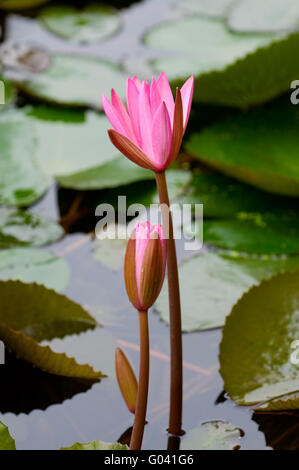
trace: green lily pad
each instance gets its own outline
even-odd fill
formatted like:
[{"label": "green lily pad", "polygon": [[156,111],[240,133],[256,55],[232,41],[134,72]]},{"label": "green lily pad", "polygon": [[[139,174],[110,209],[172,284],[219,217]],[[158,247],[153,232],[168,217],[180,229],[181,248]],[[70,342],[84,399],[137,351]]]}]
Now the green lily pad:
[{"label": "green lily pad", "polygon": [[49,1],[50,0],[0,0],[0,8],[6,10],[16,10],[29,8],[41,5]]},{"label": "green lily pad", "polygon": [[253,110],[245,114],[216,123],[200,133],[193,134],[187,144],[187,148],[189,152],[204,163],[221,171],[226,174],[270,192],[292,196],[299,196],[299,165],[297,149],[299,145],[298,123],[299,119],[299,108],[291,104],[289,100],[281,99],[259,110]]},{"label": "green lily pad", "polygon": [[51,350],[49,346],[42,346],[30,337],[25,335],[21,331],[17,331],[11,328],[5,323],[0,323],[0,337],[8,349],[14,352],[17,357],[28,362],[46,372],[56,375],[81,379],[94,381],[98,381],[100,378],[105,377],[101,372],[96,372],[92,367],[87,364],[78,364],[74,358],[70,358],[63,353],[56,353]]},{"label": "green lily pad", "polygon": [[276,397],[255,407],[253,410],[263,412],[272,411],[295,410],[299,410],[299,391],[295,391],[287,394]]},{"label": "green lily pad", "polygon": [[0,423],[0,450],[16,450],[15,443],[14,439],[11,436],[9,432],[8,427],[1,422]]},{"label": "green lily pad", "polygon": [[178,0],[177,5],[178,10],[184,13],[192,14],[196,13],[208,16],[219,18],[225,18],[227,12],[229,7],[230,7],[234,0],[212,0],[214,1],[206,0]]},{"label": "green lily pad", "polygon": [[[223,337],[220,347],[220,370],[224,383],[224,387],[229,396],[240,405],[249,405],[269,400],[298,391],[299,385],[298,365],[291,363],[292,342],[299,337],[299,293],[298,288],[299,274],[298,270],[294,272],[279,274],[272,278],[264,281],[258,286],[252,287],[239,301],[233,308],[226,322],[223,332]],[[272,406],[277,404],[277,399]]]},{"label": "green lily pad", "polygon": [[24,92],[41,100],[62,105],[90,107],[98,109],[102,109],[101,93],[109,97],[112,86],[118,91],[123,99],[125,91],[126,77],[117,65],[102,59],[92,58],[80,55],[53,54],[48,68],[40,73],[31,74],[30,79],[18,81],[18,85]]},{"label": "green lily pad", "polygon": [[84,444],[80,443],[76,443],[72,446],[68,448],[61,448],[61,450],[81,450],[79,451],[86,450],[129,450],[128,446],[120,444],[121,443],[107,443],[97,440],[94,441],[89,443]]},{"label": "green lily pad", "polygon": [[36,144],[34,137],[34,132],[29,122],[22,122],[19,120],[10,121],[8,117],[10,112],[8,111],[4,113],[0,113],[0,132],[1,150],[0,173],[0,204],[14,205],[19,206],[27,206],[32,204],[40,198],[48,188],[50,181],[42,172],[35,158]]},{"label": "green lily pad", "polygon": [[229,13],[228,20],[228,25],[232,30],[240,32],[264,32],[287,31],[299,30],[299,5],[297,0],[264,0],[261,2],[257,0],[240,0],[233,5]]},{"label": "green lily pad", "polygon": [[[232,307],[241,296],[252,286],[259,283],[263,279],[268,278],[279,272],[292,270],[299,267],[299,257],[280,258],[262,257],[250,257],[236,256],[227,254],[205,253],[185,261],[179,268],[179,272],[182,296],[182,327],[185,332],[221,327],[225,321],[225,317],[229,314]],[[155,305],[156,309],[164,321],[169,323],[167,282],[165,282],[160,295]]]},{"label": "green lily pad", "polygon": [[211,218],[225,218],[244,217],[249,214],[271,214],[277,217],[295,217],[298,213],[298,203],[296,199],[267,193],[258,189],[218,173],[208,173],[194,172],[192,180],[184,192],[183,201],[186,204],[204,204],[204,217]]},{"label": "green lily pad", "polygon": [[97,327],[97,322],[79,305],[62,295],[41,285],[24,283],[17,281],[7,280],[9,281],[0,281],[0,323],[5,323],[14,330],[20,331],[26,335],[32,337],[37,341],[48,340],[58,337],[61,338],[69,334],[75,334]]},{"label": "green lily pad", "polygon": [[64,232],[61,226],[50,220],[32,213],[26,212],[16,208],[10,207],[0,207],[0,249],[22,246],[41,246],[55,242],[63,236]]},{"label": "green lily pad", "polygon": [[95,4],[90,4],[81,9],[68,5],[56,5],[47,7],[43,9],[39,17],[43,25],[55,34],[64,38],[81,43],[87,43],[100,41],[107,38],[119,29],[121,22],[117,10],[110,6],[99,5]]},{"label": "green lily pad", "polygon": [[[49,181],[53,178],[57,178],[61,185],[77,189],[97,189],[127,184],[136,181],[154,178],[153,172],[139,167],[120,154],[111,143],[107,133],[109,125],[106,117],[91,111],[43,106],[29,107],[10,110],[0,117],[0,131],[2,122],[14,129],[15,125],[26,127],[30,126],[31,138],[31,144],[34,151],[34,156],[39,168]],[[20,147],[26,137],[21,132],[17,137]]]},{"label": "green lily pad", "polygon": [[204,232],[203,234],[204,242],[225,249],[258,254],[274,254],[278,255],[285,254],[293,254],[299,252],[299,228],[298,213],[292,217],[261,214],[241,214],[237,220],[233,219],[229,220],[212,220],[204,222]]},{"label": "green lily pad", "polygon": [[36,283],[41,284],[48,288],[57,291],[63,291],[68,285],[70,277],[70,269],[67,263],[64,259],[56,257],[50,252],[46,250],[41,250],[30,248],[16,248],[14,249],[0,250],[0,281],[11,280],[19,280],[25,283]]},{"label": "green lily pad", "polygon": [[[194,15],[180,20],[164,23],[155,28],[146,35],[145,42],[152,47],[169,51],[169,56],[155,60],[152,65],[157,74],[164,70],[172,82],[173,87],[180,86],[191,74],[195,74],[194,101],[237,107],[243,109],[263,103],[289,90],[290,84],[299,74],[299,64],[296,60],[299,43],[299,34],[289,35],[278,33],[240,34],[229,31],[223,22]],[[196,43],[196,47],[189,46]]]},{"label": "green lily pad", "polygon": [[241,449],[241,440],[244,434],[241,430],[229,422],[221,421],[211,421],[200,424],[200,427],[190,430],[186,437],[182,439],[180,450],[237,450]]}]

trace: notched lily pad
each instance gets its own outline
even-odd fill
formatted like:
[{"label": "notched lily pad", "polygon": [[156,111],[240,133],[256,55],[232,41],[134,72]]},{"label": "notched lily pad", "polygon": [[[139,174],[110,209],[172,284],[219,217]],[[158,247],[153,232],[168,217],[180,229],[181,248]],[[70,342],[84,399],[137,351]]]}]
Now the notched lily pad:
[{"label": "notched lily pad", "polygon": [[221,421],[211,421],[203,423],[199,427],[189,431],[186,437],[182,439],[180,449],[183,450],[241,450],[242,438],[244,436],[244,432],[229,422]]},{"label": "notched lily pad", "polygon": [[298,288],[299,270],[293,272],[279,274],[270,279],[263,281],[260,285],[252,287],[235,305],[227,318],[220,347],[220,371],[224,381],[224,387],[229,396],[240,405],[249,405],[271,400],[267,405],[268,409],[276,409],[277,403],[281,408],[283,400],[280,395],[293,394],[296,402],[299,385],[298,365],[291,360],[292,347],[293,341],[299,337],[299,293]]},{"label": "notched lily pad", "polygon": [[88,4],[82,8],[76,8],[70,5],[56,5],[47,7],[43,9],[39,17],[42,24],[55,34],[64,38],[81,43],[87,43],[101,41],[115,33],[119,28],[121,24],[120,17],[116,9],[110,6],[100,5],[94,4]]},{"label": "notched lily pad", "polygon": [[230,7],[234,0],[212,0],[214,1],[206,0],[178,0],[176,6],[178,11],[183,13],[192,14],[196,14],[196,13],[207,16],[212,17],[221,18],[225,18],[228,11]]},{"label": "notched lily pad", "polygon": [[18,10],[35,7],[43,4],[49,1],[50,0],[0,0],[0,8],[6,10]]},{"label": "notched lily pad", "polygon": [[[224,323],[226,317],[237,300],[252,286],[259,283],[263,279],[268,278],[279,272],[291,270],[299,268],[299,257],[282,258],[260,257],[248,257],[237,255],[206,253],[205,254],[193,257],[183,262],[179,269],[181,289],[184,294],[182,298],[182,327],[185,332],[221,327]],[[169,322],[167,282],[165,283],[161,293],[155,305],[156,309],[164,321]]]},{"label": "notched lily pad", "polygon": [[106,443],[102,441],[96,440],[95,441],[88,443],[83,444],[81,443],[76,443],[72,446],[68,448],[61,448],[61,450],[81,450],[79,451],[86,450],[129,450],[128,446],[120,444],[121,443]]}]

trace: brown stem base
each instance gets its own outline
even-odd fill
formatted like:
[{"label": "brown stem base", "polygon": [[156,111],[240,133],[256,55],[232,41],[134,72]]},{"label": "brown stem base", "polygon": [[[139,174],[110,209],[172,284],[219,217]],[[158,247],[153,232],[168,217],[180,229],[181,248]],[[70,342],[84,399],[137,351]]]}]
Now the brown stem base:
[{"label": "brown stem base", "polygon": [[130,450],[140,450],[141,448],[145,424],[148,394],[149,374],[149,342],[148,319],[148,313],[141,311],[139,315],[140,343],[140,356],[139,377],[137,399],[134,424],[130,444]]}]

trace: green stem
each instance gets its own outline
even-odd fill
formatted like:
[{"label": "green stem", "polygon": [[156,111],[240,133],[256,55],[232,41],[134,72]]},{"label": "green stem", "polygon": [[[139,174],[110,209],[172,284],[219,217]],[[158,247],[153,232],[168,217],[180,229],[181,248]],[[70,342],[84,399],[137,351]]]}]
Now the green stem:
[{"label": "green stem", "polygon": [[140,450],[141,448],[146,418],[146,414],[148,394],[149,374],[149,342],[148,319],[148,315],[147,311],[140,311],[139,314],[140,344],[140,356],[139,377],[137,399],[134,423],[130,445],[130,450]]},{"label": "green stem", "polygon": [[[169,297],[170,323],[170,345],[171,359],[170,366],[171,370],[170,387],[170,396],[169,433],[175,435],[181,435],[182,415],[182,388],[183,384],[182,361],[182,340],[181,317],[180,295],[178,270],[175,241],[173,235],[173,226],[166,180],[165,172],[156,173],[156,179],[159,195],[161,205],[166,205],[162,210],[162,222],[165,234],[168,234],[167,270]],[[167,205],[168,210],[165,209]]]}]

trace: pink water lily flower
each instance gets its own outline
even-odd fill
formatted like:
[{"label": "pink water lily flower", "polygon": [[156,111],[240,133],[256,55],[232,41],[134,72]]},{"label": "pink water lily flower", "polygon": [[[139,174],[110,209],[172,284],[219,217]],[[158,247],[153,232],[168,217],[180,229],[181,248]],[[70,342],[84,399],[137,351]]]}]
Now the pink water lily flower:
[{"label": "pink water lily flower", "polygon": [[145,81],[141,82],[136,76],[127,81],[127,109],[113,88],[111,92],[111,102],[102,94],[102,101],[105,112],[113,128],[108,130],[111,141],[125,156],[140,166],[158,172],[164,171],[177,157],[189,118],[193,95],[194,83],[193,75],[186,81],[182,88],[176,90],[176,99],[174,100],[166,74],[163,71],[157,80],[153,78],[151,84]]},{"label": "pink water lily flower", "polygon": [[165,274],[166,260],[166,241],[164,238],[161,225],[151,225],[149,222],[137,224],[128,242],[126,252],[124,273],[125,271],[125,280],[127,293],[130,300],[137,310],[142,311],[147,311],[155,302],[159,294],[163,284]]}]

